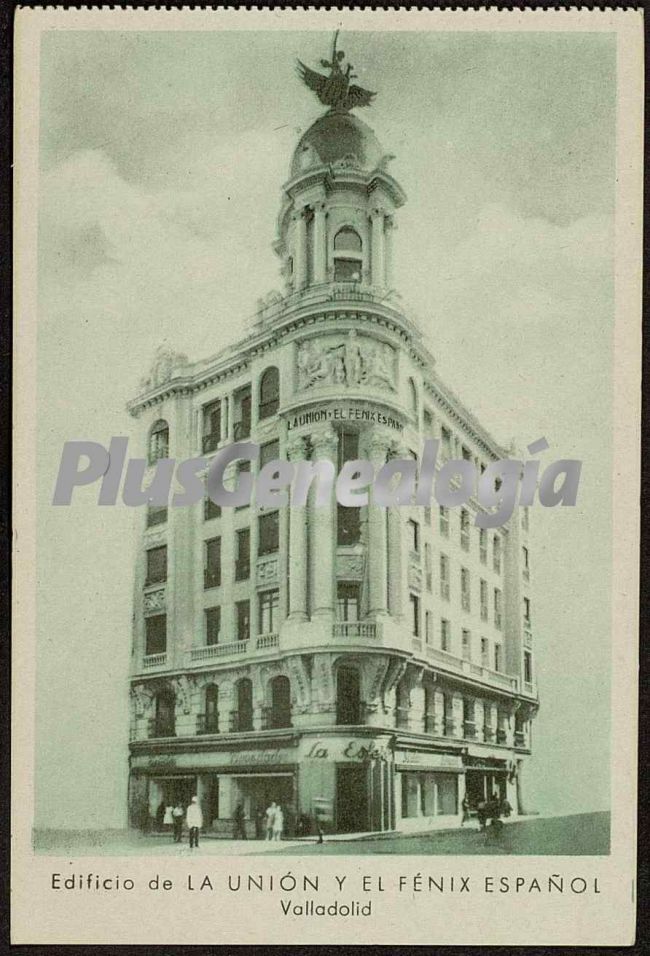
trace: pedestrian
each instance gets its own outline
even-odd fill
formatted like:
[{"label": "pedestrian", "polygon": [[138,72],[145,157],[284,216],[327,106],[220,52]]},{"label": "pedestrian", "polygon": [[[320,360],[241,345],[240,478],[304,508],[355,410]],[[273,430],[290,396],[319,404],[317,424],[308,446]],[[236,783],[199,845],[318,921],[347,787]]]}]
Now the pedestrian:
[{"label": "pedestrian", "polygon": [[165,811],[166,809],[164,800],[163,802],[162,800],[157,809],[155,816],[156,829],[159,831],[163,830]]},{"label": "pedestrian", "polygon": [[184,811],[183,807],[178,801],[172,811],[173,834],[174,842],[179,844],[182,840],[182,831]]},{"label": "pedestrian", "polygon": [[273,839],[277,841],[281,840],[284,827],[284,814],[281,806],[277,804],[275,811],[273,826]]},{"label": "pedestrian", "polygon": [[163,830],[171,831],[173,823],[173,805],[166,805],[163,818]]},{"label": "pedestrian", "polygon": [[247,838],[245,824],[245,819],[246,819],[243,801],[240,801],[237,805],[234,812],[234,838],[246,840]]},{"label": "pedestrian", "polygon": [[189,842],[190,848],[199,847],[199,832],[203,824],[203,817],[201,808],[198,802],[198,798],[196,795],[192,797],[192,801],[187,810],[186,817],[186,821],[189,832]]},{"label": "pedestrian", "polygon": [[257,813],[255,819],[255,829],[256,839],[260,840],[264,838],[265,832],[265,821],[266,817],[265,812],[261,807]]},{"label": "pedestrian", "polygon": [[479,802],[477,809],[477,815],[479,826],[481,831],[485,830],[486,825],[488,817],[488,810],[487,801],[483,800]]},{"label": "pedestrian", "polygon": [[470,813],[469,802],[467,796],[465,795],[462,801],[462,818],[461,825],[462,827],[466,821],[467,823],[470,819]]},{"label": "pedestrian", "polygon": [[265,817],[266,839],[271,840],[273,839],[274,823],[277,806],[273,800],[266,811]]}]

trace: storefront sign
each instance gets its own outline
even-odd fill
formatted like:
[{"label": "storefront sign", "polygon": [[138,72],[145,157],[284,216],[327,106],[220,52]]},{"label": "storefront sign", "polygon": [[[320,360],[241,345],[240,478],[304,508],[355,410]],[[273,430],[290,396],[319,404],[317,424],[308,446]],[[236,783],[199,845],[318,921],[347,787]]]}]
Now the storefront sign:
[{"label": "storefront sign", "polygon": [[391,752],[386,740],[368,739],[355,739],[332,737],[334,738],[309,738],[303,741],[301,747],[301,760],[319,760],[361,762],[373,759],[388,760],[391,756]]},{"label": "storefront sign", "polygon": [[276,749],[267,749],[235,751],[209,751],[160,756],[138,755],[132,759],[132,768],[144,770],[180,769],[207,770],[211,769],[218,770],[234,768],[296,764],[297,754],[295,750],[274,748]]},{"label": "storefront sign", "polygon": [[396,765],[399,767],[419,769],[434,769],[456,771],[461,771],[463,767],[461,755],[443,754],[431,754],[415,751],[396,751],[395,756]]}]

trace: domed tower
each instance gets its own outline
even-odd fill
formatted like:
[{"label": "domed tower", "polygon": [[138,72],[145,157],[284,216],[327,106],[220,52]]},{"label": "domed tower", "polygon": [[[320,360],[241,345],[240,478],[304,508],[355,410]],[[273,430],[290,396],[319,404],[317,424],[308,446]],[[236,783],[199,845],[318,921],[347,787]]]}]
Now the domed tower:
[{"label": "domed tower", "polygon": [[282,270],[288,293],[327,282],[357,283],[360,288],[384,290],[392,287],[392,240],[394,211],[405,202],[405,194],[386,168],[393,157],[385,152],[371,128],[350,111],[354,108],[369,105],[374,95],[350,83],[354,75],[349,64],[344,72],[342,65],[344,54],[335,47],[331,63],[323,62],[331,70],[329,78],[300,64],[300,73],[306,84],[316,92],[321,102],[330,107],[302,136],[292,156],[289,181],[285,184],[275,249],[282,261]]}]

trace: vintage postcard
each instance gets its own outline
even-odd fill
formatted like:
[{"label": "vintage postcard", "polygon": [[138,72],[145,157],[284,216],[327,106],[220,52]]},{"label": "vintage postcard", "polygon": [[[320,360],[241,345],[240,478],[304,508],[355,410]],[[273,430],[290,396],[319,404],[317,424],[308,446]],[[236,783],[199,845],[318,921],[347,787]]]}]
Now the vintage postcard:
[{"label": "vintage postcard", "polygon": [[119,10],[19,9],[16,21],[16,239],[13,942],[30,944],[302,944],[625,945],[634,940],[642,165],[642,12],[626,11]]}]

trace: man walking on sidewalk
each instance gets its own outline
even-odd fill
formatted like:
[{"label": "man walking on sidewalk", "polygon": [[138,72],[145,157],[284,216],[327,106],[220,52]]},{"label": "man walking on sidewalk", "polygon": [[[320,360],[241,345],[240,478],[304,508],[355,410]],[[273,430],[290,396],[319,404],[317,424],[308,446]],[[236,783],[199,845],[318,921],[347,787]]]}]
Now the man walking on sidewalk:
[{"label": "man walking on sidewalk", "polygon": [[189,844],[191,848],[199,846],[199,832],[203,824],[202,810],[198,802],[197,796],[193,796],[192,801],[187,810],[186,821],[189,831]]}]

